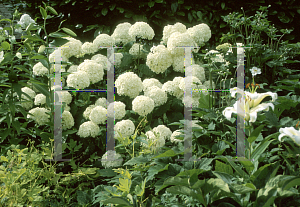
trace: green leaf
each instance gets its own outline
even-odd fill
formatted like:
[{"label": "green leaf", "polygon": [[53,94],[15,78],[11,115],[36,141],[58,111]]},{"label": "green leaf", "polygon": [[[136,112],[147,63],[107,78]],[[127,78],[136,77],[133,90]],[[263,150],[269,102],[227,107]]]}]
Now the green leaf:
[{"label": "green leaf", "polygon": [[47,6],[46,9],[47,9],[52,13],[56,15],[58,15],[58,14],[55,9],[50,6]]},{"label": "green leaf", "polygon": [[41,7],[40,8],[40,12],[44,20],[45,19],[47,18],[47,13],[45,9]]},{"label": "green leaf", "polygon": [[105,8],[103,8],[101,12],[103,16],[106,16],[107,12],[108,14],[108,10],[105,6]]},{"label": "green leaf", "polygon": [[217,160],[216,159],[215,171],[217,171],[225,173],[231,175],[233,175],[233,171],[231,166],[227,164],[221,162]]},{"label": "green leaf", "polygon": [[112,197],[101,202],[104,204],[119,204],[125,207],[128,207],[126,206],[130,207],[132,206],[125,198],[114,196],[112,196]]},{"label": "green leaf", "polygon": [[78,190],[77,192],[76,190],[77,196],[77,201],[79,205],[81,205],[85,206],[89,204],[91,202],[92,202],[91,194],[90,196],[87,192]]},{"label": "green leaf", "polygon": [[189,22],[192,22],[193,18],[192,14],[190,13],[188,13],[188,18]]},{"label": "green leaf", "polygon": [[116,6],[116,4],[111,4],[113,5],[109,5],[109,8],[112,12]]},{"label": "green leaf", "polygon": [[172,149],[167,151],[166,151],[163,153],[159,155],[152,158],[152,159],[156,158],[167,157],[173,157],[177,155]]},{"label": "green leaf", "polygon": [[12,129],[13,128],[7,128],[4,132],[5,133],[2,133],[1,141],[2,139],[2,141],[11,133]]},{"label": "green leaf", "polygon": [[292,187],[296,186],[300,186],[300,177],[298,176],[299,177],[293,176],[291,176],[286,179],[279,181],[278,186],[282,188],[283,190],[287,190],[291,188]]},{"label": "green leaf", "polygon": [[74,37],[78,36],[71,30],[67,28],[61,28],[65,33],[71,36],[76,36]]},{"label": "green leaf", "polygon": [[239,160],[241,164],[245,167],[248,173],[250,174],[254,168],[254,164],[250,161],[244,161],[239,157],[236,159]]},{"label": "green leaf", "polygon": [[47,58],[43,55],[36,55],[30,58],[33,59],[42,59],[47,60]]},{"label": "green leaf", "polygon": [[212,121],[208,126],[208,130],[215,130],[215,125]]},{"label": "green leaf", "polygon": [[221,8],[224,9],[225,7],[225,3],[223,1],[221,4]]},{"label": "green leaf", "polygon": [[19,137],[20,133],[20,125],[19,121],[14,121],[13,119],[12,124],[13,126],[16,131],[17,131]]},{"label": "green leaf", "polygon": [[217,177],[217,178],[222,179],[225,183],[230,184],[233,182],[233,180],[232,182],[233,176],[224,172],[214,171],[211,172]]},{"label": "green leaf", "polygon": [[251,143],[256,140],[261,131],[264,127],[266,125],[262,125],[258,126],[251,134],[249,138],[248,136],[248,142]]},{"label": "green leaf", "polygon": [[178,7],[178,3],[176,2],[171,4],[171,9],[174,14],[176,12]]},{"label": "green leaf", "polygon": [[3,50],[9,50],[10,48],[10,44],[6,41],[5,41],[1,43],[1,48],[2,46]]},{"label": "green leaf", "polygon": [[271,188],[266,188],[268,189],[263,188],[261,189],[260,189],[257,196],[257,200],[255,201],[254,206],[258,206],[267,207],[272,206],[270,205],[274,204],[274,200],[275,200],[277,196],[277,189]]},{"label": "green leaf", "polygon": [[154,1],[150,1],[149,3],[148,1],[148,5],[151,9],[154,5],[156,3]]},{"label": "green leaf", "polygon": [[274,141],[274,140],[269,141],[265,142],[265,139],[264,141],[260,143],[252,153],[251,155],[251,159],[254,159],[254,161],[257,161],[258,159],[261,155],[266,149],[269,145],[270,143]]},{"label": "green leaf", "polygon": [[185,13],[181,11],[182,12],[177,12],[177,14],[181,16],[185,16]]},{"label": "green leaf", "polygon": [[6,157],[2,156],[1,157],[1,161],[8,162],[8,159]]},{"label": "green leaf", "polygon": [[155,0],[156,3],[163,3],[163,0]]},{"label": "green leaf", "polygon": [[[242,195],[250,192],[256,191],[256,189],[254,189],[245,185],[246,184],[241,185],[237,184],[233,184],[230,186],[234,189],[235,193],[242,194]],[[248,184],[250,184],[249,182]]]},{"label": "green leaf", "polygon": [[124,11],[124,9],[119,7],[116,8],[118,9],[120,13],[123,13]]},{"label": "green leaf", "polygon": [[47,97],[50,97],[50,92],[48,90],[47,86],[38,84],[36,83],[32,83],[33,86],[40,92]]},{"label": "green leaf", "polygon": [[123,164],[126,165],[132,165],[139,164],[143,164],[149,161],[148,158],[144,157],[141,155],[137,157],[134,157],[125,163]]},{"label": "green leaf", "polygon": [[178,195],[187,195],[192,197],[196,199],[201,203],[206,206],[206,201],[205,203],[204,196],[203,197],[202,193],[195,193],[194,190],[191,189],[185,186],[173,186],[169,188],[168,187],[167,192]]},{"label": "green leaf", "polygon": [[52,32],[54,33],[50,33],[49,36],[52,37],[58,38],[62,37],[66,37],[69,36],[64,33],[60,32]]},{"label": "green leaf", "polygon": [[240,176],[244,178],[247,177],[248,177],[245,171],[242,170],[241,167],[238,166],[234,163],[235,162],[229,159],[227,157],[226,160],[233,168]]}]

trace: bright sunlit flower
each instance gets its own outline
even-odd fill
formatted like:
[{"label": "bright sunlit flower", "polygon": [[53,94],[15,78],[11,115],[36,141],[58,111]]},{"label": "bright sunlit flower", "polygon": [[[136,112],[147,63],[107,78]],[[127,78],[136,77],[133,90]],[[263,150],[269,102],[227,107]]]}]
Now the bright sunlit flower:
[{"label": "bright sunlit flower", "polygon": [[261,69],[256,67],[251,68],[250,70],[252,74],[252,76],[256,76],[257,74],[261,74]]},{"label": "bright sunlit flower", "polygon": [[91,121],[87,121],[80,125],[79,129],[77,133],[77,135],[79,135],[81,137],[85,138],[90,136],[95,138],[99,133],[100,131],[100,129],[98,125]]},{"label": "bright sunlit flower", "polygon": [[20,52],[17,52],[16,54],[16,58],[17,57],[20,59],[22,59],[22,56]]},{"label": "bright sunlit flower", "polygon": [[145,39],[152,40],[155,34],[154,35],[154,31],[150,26],[150,25],[144,22],[137,22],[131,26],[128,31],[128,34],[133,38],[137,37],[140,38]]},{"label": "bright sunlit flower", "polygon": [[278,138],[278,139],[281,143],[281,138],[285,136],[287,136],[291,138],[299,147],[300,145],[300,129],[298,130],[297,130],[293,127],[286,127],[284,128],[280,128],[279,132],[281,133]]}]

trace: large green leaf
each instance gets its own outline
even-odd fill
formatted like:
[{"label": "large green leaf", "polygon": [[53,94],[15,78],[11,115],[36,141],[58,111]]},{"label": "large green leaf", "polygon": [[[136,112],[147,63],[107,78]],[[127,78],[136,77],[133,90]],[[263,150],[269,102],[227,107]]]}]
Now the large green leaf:
[{"label": "large green leaf", "polygon": [[261,155],[266,150],[270,143],[274,141],[275,140],[272,140],[265,142],[267,140],[264,140],[264,141],[260,143],[252,153],[251,155],[251,159],[254,159],[254,161],[257,161]]},{"label": "large green leaf", "polygon": [[261,131],[264,127],[266,125],[261,125],[259,126],[255,129],[254,130],[251,134],[249,138],[248,136],[248,142],[251,143],[256,140]]},{"label": "large green leaf", "polygon": [[223,163],[217,160],[216,159],[215,171],[217,171],[225,173],[231,175],[233,175],[233,171],[230,165],[226,164]]},{"label": "large green leaf", "polygon": [[300,186],[300,177],[298,176],[290,176],[286,178],[286,179],[279,181],[278,186],[282,188],[283,190],[287,190],[291,188],[292,187],[296,186]]},{"label": "large green leaf", "polygon": [[120,204],[125,206],[123,207],[127,206],[130,207],[132,206],[125,198],[114,196],[112,196],[112,197],[101,202],[104,204]]}]

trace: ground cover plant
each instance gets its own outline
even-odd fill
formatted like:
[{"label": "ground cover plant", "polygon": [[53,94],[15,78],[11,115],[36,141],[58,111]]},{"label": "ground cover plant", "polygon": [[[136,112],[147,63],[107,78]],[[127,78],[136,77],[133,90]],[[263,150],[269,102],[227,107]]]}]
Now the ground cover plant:
[{"label": "ground cover plant", "polygon": [[[81,43],[73,31],[59,24],[57,32],[47,33],[47,20],[58,13],[53,8],[45,4],[39,8],[44,25],[39,25],[28,15],[15,12],[12,19],[0,19],[10,23],[10,27],[2,28],[0,32],[1,48],[0,56],[1,94],[0,128],[1,132],[0,206],[246,206],[298,206],[300,202],[299,192],[300,178],[300,159],[299,94],[299,70],[289,68],[289,64],[299,63],[300,45],[281,41],[282,36],[291,32],[283,29],[280,34],[267,21],[267,7],[261,7],[256,16],[248,17],[242,14],[230,14],[223,17],[232,28],[231,33],[224,34],[215,50],[208,50],[204,45],[212,37],[209,25],[202,23],[189,27],[179,22],[164,26],[160,44],[156,45],[151,41],[156,34],[147,22],[120,23],[111,34],[98,34],[92,42]],[[54,155],[54,89],[55,56],[58,51],[53,47],[61,47],[62,89],[74,90],[62,92],[62,157],[71,161],[46,161]],[[107,50],[99,46],[120,46],[115,51],[115,100],[113,105],[106,100],[107,92],[75,92],[76,89],[107,89],[107,70],[111,65],[107,58]],[[201,161],[176,161],[184,156],[184,105],[192,105],[193,127],[193,158]],[[236,46],[249,46],[253,47],[245,50],[245,93],[236,88],[237,53]],[[194,47],[192,54],[192,99],[185,99],[185,78],[184,49],[179,46]],[[241,115],[245,122],[245,158],[236,158],[236,117]],[[106,117],[115,117],[115,151],[106,151]],[[22,42],[16,42],[14,32],[23,33]],[[98,161],[110,157],[114,154],[116,161]],[[112,106],[114,106],[114,114],[107,113]],[[213,92],[209,89],[224,89],[219,92]],[[40,36],[42,29],[46,36]]]}]

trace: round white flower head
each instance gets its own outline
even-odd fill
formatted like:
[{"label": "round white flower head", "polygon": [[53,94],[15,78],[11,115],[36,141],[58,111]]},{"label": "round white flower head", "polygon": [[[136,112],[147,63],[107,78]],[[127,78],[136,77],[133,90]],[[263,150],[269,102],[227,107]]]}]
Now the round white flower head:
[{"label": "round white flower head", "polygon": [[32,119],[39,125],[45,125],[47,124],[45,123],[50,121],[50,115],[48,114],[46,114],[46,112],[50,113],[50,111],[45,108],[41,108],[37,107],[35,108],[30,110],[29,113],[33,114],[32,115],[28,114],[27,117],[27,118],[31,118]]},{"label": "round white flower head", "polygon": [[25,28],[31,23],[35,23],[35,21],[27,14],[23,14],[20,19],[20,21],[16,24],[20,24],[23,28]]},{"label": "round white flower head", "polygon": [[143,87],[144,89],[142,90],[146,91],[147,89],[148,88],[152,86],[156,86],[160,88],[162,88],[163,84],[159,82],[160,81],[154,78],[149,78],[151,79],[144,79],[143,83]]},{"label": "round white flower head", "polygon": [[107,108],[107,99],[104,97],[97,99],[97,101],[95,103],[96,106],[101,106],[105,108]]},{"label": "round white flower head", "polygon": [[[187,77],[185,77],[182,79],[181,80],[179,86],[180,89],[184,91],[186,90],[185,87],[185,83],[188,79],[190,82],[192,90],[193,89],[197,89],[197,85],[192,82],[195,82],[201,85],[202,85],[201,81],[196,77],[194,76],[193,75],[191,79]],[[193,93],[194,95],[194,90]]]},{"label": "round white flower head", "polygon": [[154,107],[154,102],[151,98],[141,95],[143,96],[137,96],[132,102],[132,110],[139,114],[141,116],[145,116],[153,111]]},{"label": "round white flower head", "polygon": [[[108,110],[108,117],[114,117],[115,119],[119,119],[119,120],[123,118],[124,117],[126,113],[125,109],[126,105],[122,102],[118,101],[117,102],[111,103],[109,104],[108,108],[107,112]],[[112,113],[115,113],[113,114],[111,114],[111,113],[112,110]]]},{"label": "round white flower head", "polygon": [[76,89],[83,89],[89,86],[90,85],[90,81],[88,73],[87,73],[83,71],[76,71],[78,72],[74,72],[68,75],[67,80],[67,85],[68,87],[72,87]]},{"label": "round white flower head", "polygon": [[[173,59],[173,64],[172,62],[173,69],[176,73],[177,72],[185,73],[184,56],[182,55],[172,55]],[[192,54],[192,65],[196,64],[195,63],[193,56]]]},{"label": "round white flower head", "polygon": [[151,52],[147,55],[147,59],[146,64],[150,69],[151,70],[157,74],[165,72],[172,64],[173,63],[172,56],[168,50],[164,45],[157,45],[159,46],[154,46],[151,48]]},{"label": "round white flower head", "polygon": [[48,73],[48,69],[46,67],[45,68],[41,62],[39,62],[33,66],[33,74],[37,76],[41,76],[49,74]]},{"label": "round white flower head", "polygon": [[187,107],[191,107],[192,106],[194,108],[199,106],[199,98],[196,94],[196,98],[194,95],[191,99],[191,97],[186,97],[185,95],[182,99],[182,103]]},{"label": "round white flower head", "polygon": [[28,81],[27,83],[33,91],[37,93],[38,92],[40,91],[34,87],[36,86],[33,86],[31,82]]},{"label": "round white flower head", "polygon": [[[179,46],[183,47],[184,46],[190,46],[197,47],[197,45],[192,38],[188,33],[184,33],[176,32],[172,34],[171,35],[168,40],[167,44],[167,48],[173,56],[181,56],[183,59],[184,55],[184,48],[177,47]],[[194,49],[195,53],[196,52],[200,49]]]},{"label": "round white flower head", "polygon": [[214,82],[212,80],[212,88],[210,88],[210,81],[208,81],[210,80],[206,81],[202,84],[208,89],[214,90],[216,87]]},{"label": "round white flower head", "polygon": [[70,111],[70,108],[67,104],[64,109],[64,111]]},{"label": "round white flower head", "polygon": [[66,39],[70,41],[61,46],[61,53],[67,57],[68,58],[73,57],[71,56],[76,56],[82,53],[82,49],[81,51],[82,44],[80,40],[76,40],[76,39],[69,37],[64,37],[62,38]]},{"label": "round white flower head", "polygon": [[107,70],[107,63],[110,69],[111,63],[109,62],[108,61],[107,57],[101,54],[97,54],[95,55],[90,59],[95,61],[99,64],[102,65],[104,70]]},{"label": "round white flower head", "polygon": [[46,96],[43,94],[37,94],[35,97],[35,99],[34,104],[37,105],[41,105],[46,103]]},{"label": "round white flower head", "polygon": [[151,152],[156,152],[157,150],[165,145],[165,140],[162,136],[161,138],[157,133],[157,137],[152,131],[147,131],[145,135],[146,135],[148,140],[147,139],[148,145],[142,142],[141,141],[141,146],[147,149],[151,150]]},{"label": "round white flower head", "polygon": [[[62,51],[56,50],[54,52],[49,55],[49,62],[52,63],[50,69],[50,73],[53,73],[54,71],[55,63],[55,59],[56,53],[59,53],[60,51],[60,56],[59,54],[60,59],[57,61],[62,61],[67,62],[69,61],[68,57],[61,52]],[[64,68],[68,65],[65,64],[61,64],[61,67]]]},{"label": "round white flower head", "polygon": [[62,130],[66,130],[72,128],[74,125],[74,119],[71,113],[70,112],[65,110],[62,115]]},{"label": "round white flower head", "polygon": [[[143,45],[138,43],[134,43],[131,48],[130,47],[129,54],[130,54],[134,57],[131,58],[135,59],[140,58],[145,59],[147,56],[147,54],[142,51],[143,49]],[[140,49],[140,53],[139,51]]]},{"label": "round white flower head", "polygon": [[103,108],[105,107],[99,106],[97,106],[91,110],[91,114],[90,112],[89,118],[93,123],[98,124],[105,124],[105,122],[107,119],[107,109]]},{"label": "round white flower head", "polygon": [[261,69],[256,67],[252,67],[250,70],[252,74],[252,76],[256,76],[257,74],[261,74]]},{"label": "round white flower head", "polygon": [[186,26],[184,24],[177,22],[176,24],[172,25],[168,25],[164,27],[163,32],[163,43],[166,44],[168,40],[171,35],[172,34],[176,32],[185,33],[186,31]]},{"label": "round white flower head", "polygon": [[67,72],[72,73],[73,72],[77,72],[78,66],[79,65],[74,65],[70,66]]},{"label": "round white flower head", "polygon": [[123,43],[123,45],[125,45],[130,42],[133,41],[135,41],[135,37],[131,37],[128,33],[129,29],[132,25],[130,23],[126,22],[118,25],[117,26],[114,31],[112,35],[110,36],[113,37],[115,39],[115,43],[118,44]]},{"label": "round white flower head", "polygon": [[140,77],[139,77],[135,74],[132,72],[128,72],[121,74],[117,79],[114,86],[116,86],[118,95],[123,95],[131,97],[129,98],[134,98],[139,95],[139,94],[143,89],[143,84]]},{"label": "round white flower head", "polygon": [[211,37],[211,31],[208,25],[203,23],[201,24],[200,24],[188,29],[187,32],[199,46],[204,45],[204,43],[208,41]]},{"label": "round white flower head", "polygon": [[90,42],[85,42],[82,46],[81,48],[83,53],[88,54],[92,54],[98,51],[98,50],[97,46]]},{"label": "round white flower head", "polygon": [[205,72],[204,68],[197,64],[194,64],[189,67],[192,67],[192,75],[196,77],[202,82],[204,82],[206,80],[205,77]]},{"label": "round white flower head", "polygon": [[123,57],[123,54],[121,53],[114,53],[114,60],[115,62],[114,63],[116,67],[119,67],[121,65],[121,61]]},{"label": "round white flower head", "polygon": [[99,47],[101,46],[102,47],[113,46],[115,45],[115,41],[114,38],[106,34],[101,34],[99,35],[94,39],[93,43],[97,48],[98,49],[104,49]]},{"label": "round white flower head", "polygon": [[19,51],[18,53],[17,51],[16,56],[17,57],[20,59],[22,59],[22,55]]},{"label": "round white flower head", "polygon": [[99,133],[100,131],[100,129],[98,125],[91,121],[87,121],[80,125],[79,129],[77,133],[77,135],[79,135],[81,137],[85,138],[90,136],[95,138]]},{"label": "round white flower head", "polygon": [[83,114],[83,117],[87,120],[89,120],[89,115],[90,117],[91,111],[98,105],[91,105],[89,106],[85,109],[85,110]]},{"label": "round white flower head", "polygon": [[121,138],[119,134],[120,133],[122,134],[120,135],[124,138],[128,137],[134,134],[135,128],[135,127],[134,123],[130,120],[128,119],[129,120],[124,120],[117,122],[114,128],[115,132],[114,138],[115,137],[116,139],[120,139]]},{"label": "round white flower head", "polygon": [[175,96],[179,99],[181,99],[184,95],[184,91],[181,90],[178,85],[180,85],[174,81],[168,81],[163,84],[162,89],[170,94],[170,95]]},{"label": "round white flower head", "polygon": [[173,132],[170,138],[170,140],[173,144],[174,142],[177,143],[185,141],[184,140],[183,138],[183,140],[176,138],[182,135],[184,136],[184,133],[180,132],[182,130],[177,130]]},{"label": "round white flower head", "polygon": [[154,31],[150,26],[150,25],[144,22],[136,22],[136,23],[132,25],[129,29],[128,33],[130,36],[134,38],[138,37],[144,39],[152,40],[155,34],[154,35]]},{"label": "round white flower head", "polygon": [[123,160],[121,155],[116,153],[116,152],[112,150],[108,150],[103,156],[101,162],[103,167],[107,168],[118,167],[122,165]]},{"label": "round white flower head", "polygon": [[67,91],[61,91],[62,102],[65,102],[66,104],[70,104],[72,100],[72,95]]},{"label": "round white flower head", "polygon": [[154,101],[154,107],[155,107],[165,104],[167,101],[167,93],[162,89],[156,86],[151,86],[153,87],[149,87],[147,91],[146,89],[145,96],[146,96],[150,98]]},{"label": "round white flower head", "polygon": [[169,128],[164,125],[158,125],[157,127],[153,128],[153,132],[158,133],[156,134],[160,134],[158,135],[165,140],[169,139],[171,137],[172,133],[172,132]]},{"label": "round white flower head", "polygon": [[[27,87],[24,87],[21,89],[22,91],[23,92],[30,96],[32,99],[35,98],[36,94],[33,90]],[[28,99],[27,95],[26,98],[27,99]],[[26,96],[24,95],[23,95],[24,97]]]},{"label": "round white flower head", "polygon": [[78,71],[83,71],[87,73],[89,77],[90,83],[93,84],[98,82],[102,80],[103,80],[104,73],[102,65],[98,64],[96,61],[92,60],[83,60],[85,61],[78,66]]}]

